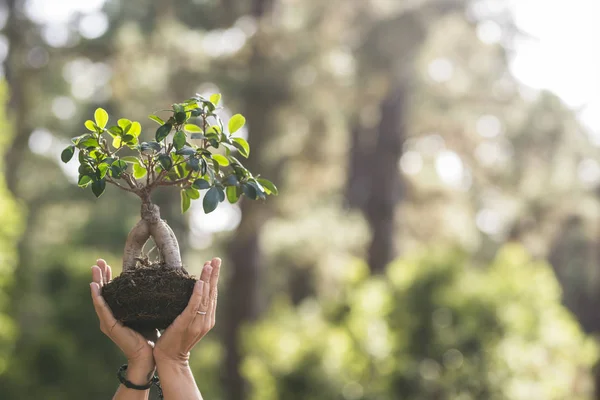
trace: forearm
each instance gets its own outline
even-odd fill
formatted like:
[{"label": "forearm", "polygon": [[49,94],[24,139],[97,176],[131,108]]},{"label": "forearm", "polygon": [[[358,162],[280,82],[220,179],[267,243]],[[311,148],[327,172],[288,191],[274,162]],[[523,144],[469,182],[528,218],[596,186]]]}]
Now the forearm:
[{"label": "forearm", "polygon": [[[126,379],[130,382],[137,385],[145,385],[151,380],[154,374],[154,368],[143,367],[130,364],[126,372]],[[121,384],[118,388],[112,400],[148,400],[150,389],[144,390],[140,390],[130,389]]]},{"label": "forearm", "polygon": [[203,400],[194,378],[193,374],[187,362],[162,361],[164,362],[157,361],[157,371],[160,381],[165,399],[172,400]]}]

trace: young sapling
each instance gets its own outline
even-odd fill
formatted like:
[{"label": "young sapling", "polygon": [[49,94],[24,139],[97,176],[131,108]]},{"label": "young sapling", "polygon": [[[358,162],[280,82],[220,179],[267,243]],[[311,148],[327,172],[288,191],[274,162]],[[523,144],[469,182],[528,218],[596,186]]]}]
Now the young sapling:
[{"label": "young sapling", "polygon": [[[61,154],[62,162],[69,162],[78,150],[79,174],[78,185],[83,188],[90,187],[96,197],[101,197],[108,184],[138,196],[141,201],[141,218],[127,236],[123,256],[123,269],[122,274],[103,287],[102,293],[117,320],[151,338],[158,329],[165,329],[186,306],[196,279],[188,274],[182,264],[178,241],[166,221],[161,219],[159,207],[152,203],[151,193],[160,187],[173,187],[180,191],[182,212],[186,212],[193,201],[199,199],[201,191],[205,191],[202,202],[204,212],[210,213],[224,200],[234,203],[243,196],[251,200],[263,200],[269,195],[277,195],[277,189],[273,183],[248,171],[234,154],[248,158],[251,149],[244,138],[233,136],[245,123],[245,118],[238,113],[229,119],[226,129],[217,113],[221,95],[214,94],[208,98],[197,95],[181,103],[173,104],[165,120],[154,114],[148,117],[159,124],[153,141],[140,141],[142,130],[141,123],[122,118],[114,125],[108,127],[109,115],[103,108],[95,110],[94,119],[84,122],[88,132],[72,139],[72,143]],[[154,241],[160,258],[152,263],[143,251],[144,246],[151,237]]]}]

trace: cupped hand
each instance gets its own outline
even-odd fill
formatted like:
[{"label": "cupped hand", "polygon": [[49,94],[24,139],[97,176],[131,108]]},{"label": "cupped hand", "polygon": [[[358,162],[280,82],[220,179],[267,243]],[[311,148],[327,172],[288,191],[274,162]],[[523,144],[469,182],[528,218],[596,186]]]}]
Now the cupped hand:
[{"label": "cupped hand", "polygon": [[192,295],[185,309],[164,332],[157,342],[154,348],[154,357],[157,363],[166,362],[172,362],[184,364],[188,363],[190,350],[214,327],[218,293],[217,289],[221,264],[221,259],[213,257],[212,261],[208,261],[204,264],[200,279],[195,284]]},{"label": "cupped hand", "polygon": [[100,289],[112,279],[112,273],[111,269],[103,259],[98,259],[96,265],[92,266],[92,278],[93,282],[90,283],[92,298],[95,310],[99,319],[101,331],[113,341],[122,351],[128,360],[129,372],[133,370],[145,371],[145,373],[153,372],[155,367],[152,344],[145,339],[141,334],[123,325],[115,319],[110,309],[103,298],[100,293]]}]

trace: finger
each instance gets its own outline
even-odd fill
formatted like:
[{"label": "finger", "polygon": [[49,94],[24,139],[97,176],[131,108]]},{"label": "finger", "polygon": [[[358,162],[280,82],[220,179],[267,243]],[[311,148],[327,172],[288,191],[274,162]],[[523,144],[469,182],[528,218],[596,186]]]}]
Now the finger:
[{"label": "finger", "polygon": [[103,284],[105,284],[109,282],[107,270],[109,268],[105,260],[103,259],[98,259],[97,262],[97,266],[101,269],[102,273]]},{"label": "finger", "polygon": [[101,269],[96,265],[91,267],[92,271],[92,281],[98,284],[99,288],[103,286],[103,277]]},{"label": "finger", "polygon": [[103,298],[100,293],[100,285],[96,282],[90,283],[93,304],[96,312],[98,316],[100,322],[101,328],[105,334],[109,335],[113,327],[118,323],[114,317],[108,306]]},{"label": "finger", "polygon": [[203,267],[202,278],[207,279],[204,291],[201,299],[200,306],[195,319],[194,319],[192,327],[193,332],[194,332],[201,337],[209,330],[210,318],[209,312],[210,310],[210,290],[209,284],[212,272],[212,267],[209,262]]},{"label": "finger", "polygon": [[208,284],[204,291],[202,295],[201,302],[200,311],[205,312],[209,311],[210,292],[210,288],[211,276],[213,271],[213,267],[210,263],[206,263],[203,268],[200,279]]},{"label": "finger", "polygon": [[220,268],[223,261],[219,258],[213,258],[212,262],[213,270],[211,277],[210,290],[210,303],[209,310],[210,328],[214,327],[216,320],[216,312],[218,292],[218,284],[220,273]]},{"label": "finger", "polygon": [[215,326],[216,322],[216,315],[217,301],[217,297],[216,295],[214,301],[212,304],[211,310],[209,314],[210,314],[210,327],[211,329]]},{"label": "finger", "polygon": [[112,270],[111,268],[107,263],[106,268],[106,283],[108,283],[112,281]]},{"label": "finger", "polygon": [[220,258],[214,258],[211,262],[212,272],[210,280],[210,300],[213,301],[216,299],[218,284],[220,273],[220,269],[222,261]]},{"label": "finger", "polygon": [[193,320],[196,316],[197,312],[200,308],[201,301],[204,290],[204,283],[202,280],[198,280],[195,284],[192,294],[184,312],[180,316],[183,324],[187,327]]}]

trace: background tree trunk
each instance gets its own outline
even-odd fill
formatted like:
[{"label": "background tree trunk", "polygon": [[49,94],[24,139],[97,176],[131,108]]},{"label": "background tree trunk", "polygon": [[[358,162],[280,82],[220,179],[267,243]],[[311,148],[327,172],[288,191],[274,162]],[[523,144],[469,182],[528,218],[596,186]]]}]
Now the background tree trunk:
[{"label": "background tree trunk", "polygon": [[[224,343],[226,349],[224,383],[227,400],[244,400],[248,393],[247,383],[241,374],[240,367],[243,357],[240,338],[241,329],[244,324],[258,317],[260,310],[259,290],[261,278],[262,252],[259,244],[262,229],[269,217],[268,207],[259,202],[241,201],[242,219],[228,246],[228,255],[231,273],[227,282],[226,293],[230,294],[226,299],[224,318]],[[265,152],[268,139],[276,134],[276,113],[279,96],[271,90],[282,90],[272,80],[268,73],[269,59],[260,26],[272,12],[273,0],[253,0],[251,12],[259,25],[259,30],[253,39],[251,56],[248,67],[249,73],[246,89],[243,94],[243,114],[246,118],[251,146],[251,157],[243,162],[249,170],[269,177],[277,183],[277,174],[274,168],[265,167]]]},{"label": "background tree trunk", "polygon": [[373,153],[370,158],[370,179],[371,185],[365,211],[366,216],[372,232],[372,237],[368,252],[368,262],[372,273],[383,273],[386,266],[395,256],[395,225],[396,207],[401,198],[401,188],[398,164],[402,151],[405,134],[403,124],[405,98],[407,94],[404,86],[400,85],[390,91],[380,105],[381,118],[377,131],[377,141]]}]

